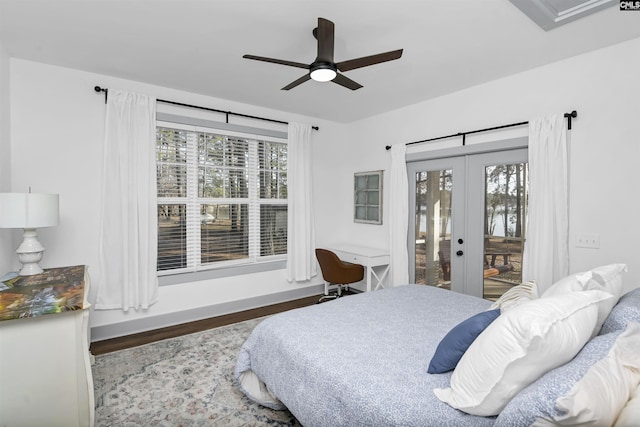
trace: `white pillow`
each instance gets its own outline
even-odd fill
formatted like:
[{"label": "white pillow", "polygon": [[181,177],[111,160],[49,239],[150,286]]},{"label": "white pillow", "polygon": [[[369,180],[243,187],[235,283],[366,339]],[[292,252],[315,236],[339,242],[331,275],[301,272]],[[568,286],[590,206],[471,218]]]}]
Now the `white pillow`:
[{"label": "white pillow", "polygon": [[622,293],[623,288],[622,279],[622,273],[627,271],[627,266],[624,264],[610,264],[604,266],[598,267],[588,271],[570,275],[556,282],[543,293],[542,297],[552,296],[574,291],[593,290],[601,290],[612,294],[616,299],[615,303]]},{"label": "white pillow", "polygon": [[[577,382],[567,394],[556,401],[556,408],[561,415],[550,418],[540,418],[532,425],[536,427],[551,426],[612,426],[627,403],[630,396],[638,386],[640,382],[640,323],[631,322],[625,331],[619,335],[608,354],[598,362],[591,366],[581,380]],[[633,418],[636,427],[640,421],[640,412]]]},{"label": "white pillow", "polygon": [[614,427],[638,427],[638,420],[640,412],[640,384],[639,384],[622,410],[618,416],[615,422]]},{"label": "white pillow", "polygon": [[623,289],[622,278],[622,273],[627,271],[626,264],[610,264],[593,269],[589,271],[568,276],[555,283],[543,293],[543,297],[565,294],[569,292],[591,290],[600,290],[611,294],[614,298],[608,301],[608,303],[601,305],[598,315],[598,320],[591,336],[597,335],[612,309],[618,301],[622,294]]},{"label": "white pillow", "polygon": [[591,270],[593,275],[592,280],[598,283],[588,289],[596,289],[611,293],[615,298],[614,305],[621,296],[623,291],[623,281],[622,277],[623,273],[627,271],[627,267],[626,264],[612,264],[600,267]]},{"label": "white pillow", "polygon": [[516,286],[506,291],[499,299],[494,302],[488,310],[500,309],[502,314],[511,309],[525,302],[538,298],[538,291],[535,281],[529,281]]},{"label": "white pillow", "polygon": [[585,272],[581,272],[569,275],[557,281],[542,293],[541,297],[546,297],[564,294],[570,292],[587,290],[586,288],[593,275],[590,271]]},{"label": "white pillow", "polygon": [[439,399],[453,407],[473,415],[490,416],[498,414],[514,395],[548,371],[571,360],[588,340],[596,323],[599,304],[612,298],[610,294],[599,291],[585,291],[538,299],[522,304],[500,316],[473,342],[458,364],[451,378],[450,388],[433,390]]}]

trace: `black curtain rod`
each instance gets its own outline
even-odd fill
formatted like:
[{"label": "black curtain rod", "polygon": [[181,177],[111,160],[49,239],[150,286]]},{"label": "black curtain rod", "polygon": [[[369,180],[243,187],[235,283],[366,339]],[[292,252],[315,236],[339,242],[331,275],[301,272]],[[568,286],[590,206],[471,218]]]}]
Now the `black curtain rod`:
[{"label": "black curtain rod", "polygon": [[[407,143],[405,145],[410,145],[444,139],[461,136],[463,137],[462,145],[465,146],[466,144],[466,135],[484,132],[501,129],[512,127],[525,125],[529,123],[528,121],[521,122],[515,123],[499,126],[487,128],[464,132],[438,137],[423,140]],[[568,130],[572,130],[572,118],[577,118],[577,112],[578,111],[574,110],[570,113],[564,113],[564,117],[568,119],[567,126]],[[391,146],[388,145],[384,148],[387,150],[391,150]]]},{"label": "black curtain rod", "polygon": [[[203,110],[221,113],[226,115],[226,123],[229,123],[229,116],[232,115],[247,118],[283,124],[288,124],[288,122],[284,121],[249,115],[227,111],[220,110],[206,107],[199,106],[167,100],[159,99],[155,101],[169,104]],[[94,89],[96,93],[104,92],[105,96],[105,103],[106,105],[108,94],[108,88],[102,88],[99,86],[95,86]],[[312,129],[319,130],[319,126],[312,126]]]}]

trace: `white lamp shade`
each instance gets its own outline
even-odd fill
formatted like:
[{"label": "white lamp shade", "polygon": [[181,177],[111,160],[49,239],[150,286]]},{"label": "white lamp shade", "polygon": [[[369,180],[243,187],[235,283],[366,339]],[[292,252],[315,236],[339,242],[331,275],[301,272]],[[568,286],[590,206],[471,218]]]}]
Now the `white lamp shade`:
[{"label": "white lamp shade", "polygon": [[56,226],[59,222],[59,195],[55,194],[15,193],[0,193],[0,228],[36,228]]}]

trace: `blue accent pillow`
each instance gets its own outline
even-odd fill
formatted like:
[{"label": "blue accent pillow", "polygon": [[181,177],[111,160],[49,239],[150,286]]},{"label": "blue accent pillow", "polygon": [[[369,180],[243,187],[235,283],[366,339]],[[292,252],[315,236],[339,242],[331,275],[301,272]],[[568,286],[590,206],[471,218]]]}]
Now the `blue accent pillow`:
[{"label": "blue accent pillow", "polygon": [[495,309],[478,313],[460,323],[450,330],[440,342],[430,363],[428,369],[428,373],[434,374],[447,372],[453,370],[469,347],[473,342],[500,314],[500,309]]}]

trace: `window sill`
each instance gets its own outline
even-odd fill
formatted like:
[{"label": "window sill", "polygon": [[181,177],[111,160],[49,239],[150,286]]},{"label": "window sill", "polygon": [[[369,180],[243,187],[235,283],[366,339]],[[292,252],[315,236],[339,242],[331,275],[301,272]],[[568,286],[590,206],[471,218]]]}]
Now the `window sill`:
[{"label": "window sill", "polygon": [[231,266],[193,272],[180,273],[158,276],[159,286],[169,285],[221,278],[262,272],[282,269],[286,269],[286,260],[279,260],[243,265]]}]

